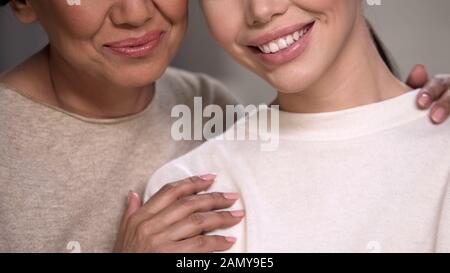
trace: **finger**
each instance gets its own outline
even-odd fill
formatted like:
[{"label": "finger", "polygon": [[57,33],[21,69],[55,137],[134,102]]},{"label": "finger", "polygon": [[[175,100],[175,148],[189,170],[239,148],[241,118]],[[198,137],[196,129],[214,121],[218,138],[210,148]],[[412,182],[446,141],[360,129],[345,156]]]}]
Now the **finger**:
[{"label": "finger", "polygon": [[236,238],[232,237],[216,236],[210,236],[200,235],[195,237],[172,244],[168,252],[189,253],[208,253],[225,251],[231,248],[236,242]]},{"label": "finger", "polygon": [[156,232],[161,232],[179,221],[188,217],[192,214],[200,212],[209,212],[215,210],[225,209],[230,207],[239,199],[239,195],[235,193],[210,193],[206,194],[189,196],[179,200],[147,221],[146,225],[152,226],[152,229]]},{"label": "finger", "polygon": [[150,200],[143,206],[143,210],[147,214],[156,214],[176,201],[181,198],[187,196],[199,193],[208,189],[213,183],[217,176],[213,174],[207,174],[209,175],[191,177],[177,182],[171,183],[166,185],[150,198]]},{"label": "finger", "polygon": [[416,65],[412,70],[409,75],[406,84],[415,89],[421,88],[427,83],[428,79],[428,74],[424,65]]},{"label": "finger", "polygon": [[447,120],[450,114],[450,87],[446,92],[436,103],[433,107],[431,111],[431,120],[436,124],[441,124]]},{"label": "finger", "polygon": [[439,74],[435,76],[434,77],[439,79],[443,81],[445,85],[448,85],[446,86],[450,87],[450,74]]},{"label": "finger", "polygon": [[114,252],[120,252],[120,250],[115,248],[121,245],[125,237],[126,230],[131,216],[136,213],[141,206],[142,203],[140,198],[138,194],[131,191],[128,193],[127,200],[127,205],[120,224],[119,231],[114,249]]},{"label": "finger", "polygon": [[417,99],[417,103],[420,108],[422,109],[426,109],[430,107],[434,101],[439,100],[443,94],[447,91],[448,87],[443,79],[436,77],[434,77],[428,82],[426,84],[419,92]]},{"label": "finger", "polygon": [[131,191],[128,193],[127,200],[127,206],[122,218],[120,229],[120,233],[124,231],[129,219],[141,206],[141,200],[138,194]]},{"label": "finger", "polygon": [[221,229],[225,229],[236,225],[241,222],[245,215],[245,213],[242,209],[238,211],[222,212],[196,213],[191,215],[168,228],[165,233],[168,239],[172,241],[179,241],[183,240],[216,230]]}]

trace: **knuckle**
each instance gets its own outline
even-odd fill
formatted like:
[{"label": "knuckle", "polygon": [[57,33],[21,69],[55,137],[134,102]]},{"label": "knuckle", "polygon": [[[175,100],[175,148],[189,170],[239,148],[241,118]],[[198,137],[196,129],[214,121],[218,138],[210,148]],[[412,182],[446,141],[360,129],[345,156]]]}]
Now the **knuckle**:
[{"label": "knuckle", "polygon": [[207,247],[208,243],[208,241],[206,237],[207,236],[197,236],[194,240],[194,245],[199,248],[203,248]]},{"label": "knuckle", "polygon": [[170,183],[165,185],[161,188],[161,192],[166,193],[166,194],[169,193],[173,193],[177,187],[177,184],[175,183]]},{"label": "knuckle", "polygon": [[180,198],[177,202],[179,207],[184,208],[188,208],[192,207],[192,206],[194,203],[195,199],[192,197],[183,197],[185,198]]},{"label": "knuckle", "polygon": [[204,224],[206,219],[205,215],[198,213],[196,213],[189,216],[189,221],[195,225],[200,225]]},{"label": "knuckle", "polygon": [[135,226],[137,225],[139,220],[137,215],[135,214],[134,214],[129,217],[127,225],[130,226]]},{"label": "knuckle", "polygon": [[450,97],[449,97],[442,99],[437,102],[436,103],[435,107],[437,108],[440,107],[438,108],[443,108],[448,111],[450,110]]},{"label": "knuckle", "polygon": [[235,217],[234,217],[230,211],[226,211],[228,212],[224,212],[221,214],[221,218],[224,219],[233,219],[233,220],[237,218]]},{"label": "knuckle", "polygon": [[442,87],[441,81],[439,79],[435,78],[433,78],[425,85],[424,89],[429,93],[434,96],[437,91],[439,91],[440,87]]},{"label": "knuckle", "polygon": [[199,199],[198,196],[194,195],[189,195],[191,196],[186,196],[182,198],[179,199],[183,201],[183,202],[190,203],[194,202]]},{"label": "knuckle", "polygon": [[164,243],[163,245],[162,235],[156,235],[154,236],[153,236],[146,238],[145,242],[148,248],[157,253],[162,253],[167,252],[167,248],[166,250]]},{"label": "knuckle", "polygon": [[149,237],[151,233],[152,223],[150,222],[143,222],[138,225],[136,229],[136,233],[139,238],[145,238],[150,239],[147,237]]},{"label": "knuckle", "polygon": [[433,77],[431,81],[431,83],[435,85],[439,85],[443,84],[443,79],[439,77]]},{"label": "knuckle", "polygon": [[220,202],[224,200],[224,198],[222,194],[220,193],[214,192],[216,193],[212,193],[208,194],[208,197],[210,201],[216,202]]},{"label": "knuckle", "polygon": [[197,176],[193,176],[188,178],[187,179],[188,184],[193,185],[194,185],[201,179]]}]

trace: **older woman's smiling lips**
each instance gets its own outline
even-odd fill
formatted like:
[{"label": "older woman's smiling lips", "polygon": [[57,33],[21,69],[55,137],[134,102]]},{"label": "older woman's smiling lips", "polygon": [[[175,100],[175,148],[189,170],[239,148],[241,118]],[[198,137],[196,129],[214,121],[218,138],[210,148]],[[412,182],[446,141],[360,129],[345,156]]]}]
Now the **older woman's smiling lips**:
[{"label": "older woman's smiling lips", "polygon": [[164,30],[149,32],[144,35],[140,37],[135,38],[131,38],[119,41],[108,43],[103,47],[115,54],[131,58],[140,58],[145,57],[151,54],[159,45],[164,35]]}]

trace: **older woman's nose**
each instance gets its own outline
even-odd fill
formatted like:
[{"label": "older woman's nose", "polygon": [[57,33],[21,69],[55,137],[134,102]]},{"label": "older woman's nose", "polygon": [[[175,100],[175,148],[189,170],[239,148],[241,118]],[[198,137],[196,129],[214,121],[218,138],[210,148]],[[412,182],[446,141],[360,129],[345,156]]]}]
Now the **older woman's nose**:
[{"label": "older woman's nose", "polygon": [[117,0],[117,2],[112,8],[110,17],[112,21],[115,25],[129,25],[134,27],[138,27],[144,24],[154,16],[156,9],[155,5],[152,0]]},{"label": "older woman's nose", "polygon": [[289,6],[289,1],[285,0],[246,0],[246,18],[247,24],[252,25],[264,24],[270,22],[275,16],[284,14],[287,10]]}]

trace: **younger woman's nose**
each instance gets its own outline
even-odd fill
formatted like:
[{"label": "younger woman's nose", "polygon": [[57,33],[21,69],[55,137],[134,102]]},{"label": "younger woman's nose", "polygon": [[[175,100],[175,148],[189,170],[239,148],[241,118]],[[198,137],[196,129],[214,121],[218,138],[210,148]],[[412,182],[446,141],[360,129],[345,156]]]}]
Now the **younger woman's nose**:
[{"label": "younger woman's nose", "polygon": [[242,0],[247,2],[246,5],[246,20],[249,25],[253,25],[264,24],[269,22],[278,15],[282,15],[287,11],[289,4],[289,0]]},{"label": "younger woman's nose", "polygon": [[134,27],[138,27],[143,25],[149,20],[154,17],[156,7],[152,0],[116,0],[116,4],[112,7],[110,15],[112,22],[116,25],[128,25]]}]

